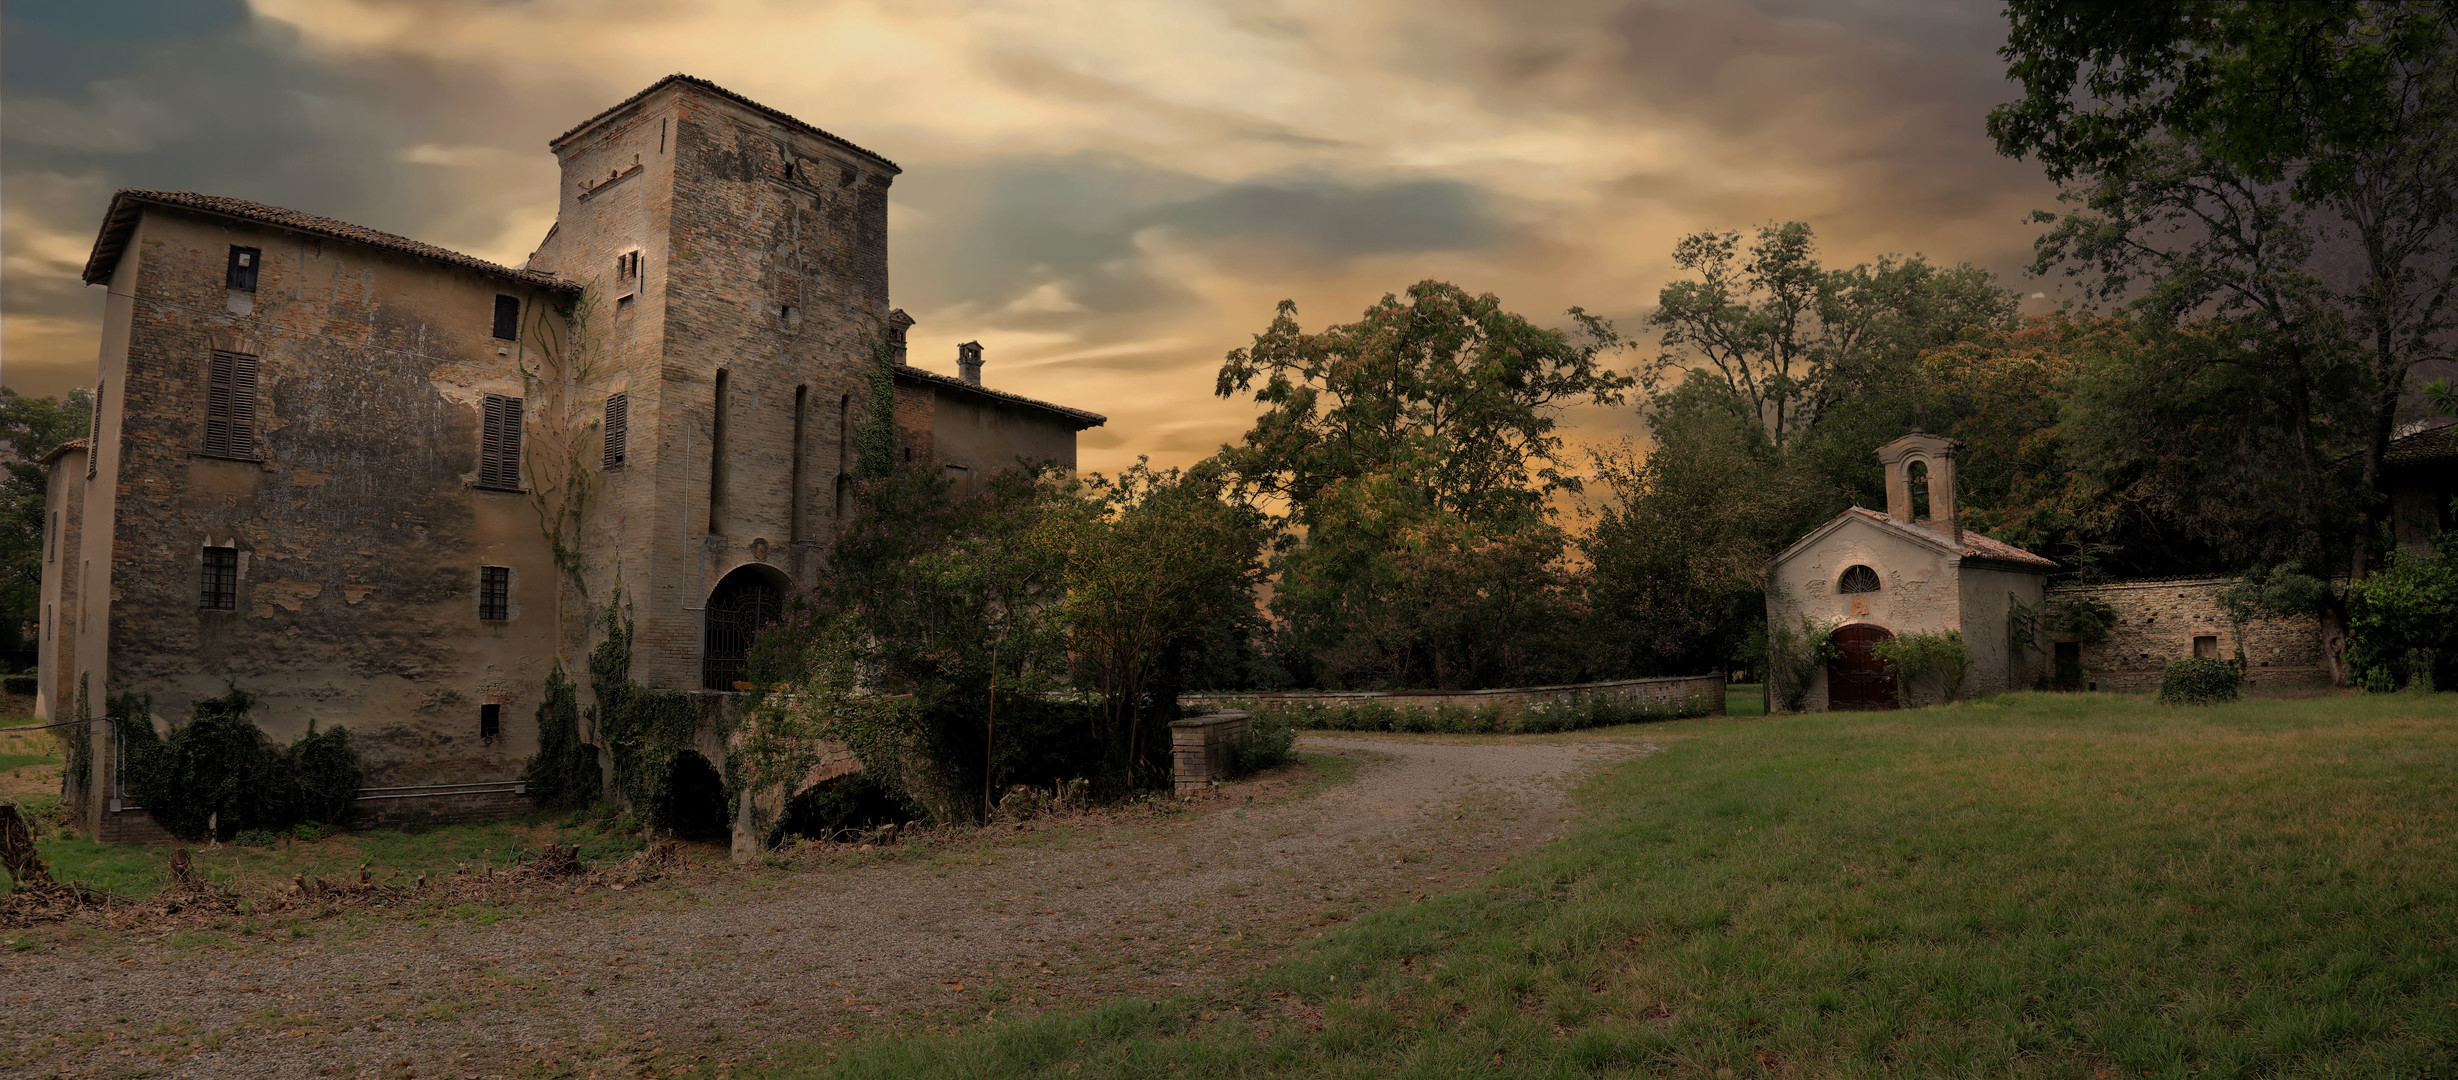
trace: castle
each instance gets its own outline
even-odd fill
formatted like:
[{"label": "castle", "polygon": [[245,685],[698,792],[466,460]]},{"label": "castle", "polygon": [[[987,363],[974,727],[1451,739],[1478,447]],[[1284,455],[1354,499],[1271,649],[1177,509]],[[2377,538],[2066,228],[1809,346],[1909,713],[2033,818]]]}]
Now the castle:
[{"label": "castle", "polygon": [[[52,722],[101,716],[120,694],[149,698],[157,727],[184,718],[188,702],[243,688],[268,736],[285,743],[316,723],[349,725],[369,768],[360,816],[405,823],[497,815],[520,806],[517,776],[538,741],[533,714],[552,667],[579,668],[609,598],[623,595],[637,630],[632,678],[653,688],[736,691],[751,636],[788,591],[825,573],[825,544],[847,507],[853,451],[880,350],[892,351],[898,453],[968,479],[1027,460],[1075,464],[1075,436],[1102,416],[983,387],[981,346],[963,345],[954,377],[905,363],[906,315],[889,307],[887,199],[898,166],[873,152],[708,82],[676,74],[587,120],[549,143],[562,168],[557,221],[524,267],[508,267],[352,224],[232,198],[128,189],[113,196],[83,278],[108,289],[92,434],[50,456],[38,709]],[[87,773],[67,778],[85,828],[106,840],[159,834],[116,785],[112,725],[91,723]]]}]

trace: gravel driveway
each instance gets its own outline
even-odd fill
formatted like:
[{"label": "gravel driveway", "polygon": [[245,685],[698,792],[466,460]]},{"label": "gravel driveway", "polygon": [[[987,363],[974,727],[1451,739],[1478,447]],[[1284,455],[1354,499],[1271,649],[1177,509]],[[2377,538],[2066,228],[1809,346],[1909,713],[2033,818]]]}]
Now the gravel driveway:
[{"label": "gravel driveway", "polygon": [[1567,786],[1589,767],[1656,747],[1608,742],[1469,742],[1307,737],[1300,747],[1357,762],[1353,782],[1314,790],[1286,777],[1228,786],[1181,813],[1044,824],[982,842],[845,866],[717,870],[627,893],[546,899],[511,912],[469,911],[449,920],[375,916],[316,922],[301,939],[228,944],[195,935],[69,933],[35,951],[0,954],[0,1069],[33,1075],[330,1076],[662,1075],[683,1066],[757,1059],[775,1041],[844,1038],[890,1025],[938,1025],[1131,993],[1170,994],[1239,976],[1292,940],[1358,913],[1463,882],[1559,831],[1571,815]]}]

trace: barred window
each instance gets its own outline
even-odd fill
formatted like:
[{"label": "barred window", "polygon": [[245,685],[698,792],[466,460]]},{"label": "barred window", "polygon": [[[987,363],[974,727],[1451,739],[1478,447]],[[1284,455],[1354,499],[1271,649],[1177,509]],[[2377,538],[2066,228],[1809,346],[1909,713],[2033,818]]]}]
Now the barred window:
[{"label": "barred window", "polygon": [[510,568],[498,566],[481,566],[480,570],[479,619],[489,621],[507,621],[510,616]]},{"label": "barred window", "polygon": [[1881,590],[1881,582],[1875,571],[1864,565],[1854,565],[1844,571],[1838,583],[1838,592],[1847,594],[1860,593],[1873,593]]},{"label": "barred window", "polygon": [[217,350],[209,355],[206,412],[202,453],[229,458],[255,458],[255,422],[257,409],[259,362],[257,356]]},{"label": "barred window", "polygon": [[612,470],[625,464],[627,457],[628,427],[628,394],[617,392],[609,395],[605,403],[602,468]]},{"label": "barred window", "polygon": [[200,599],[200,607],[206,610],[236,610],[238,571],[238,550],[234,547],[205,546],[203,551]]},{"label": "barred window", "polygon": [[504,490],[520,490],[520,472],[523,398],[488,393],[484,399],[482,409],[482,441],[477,482],[479,486]]}]

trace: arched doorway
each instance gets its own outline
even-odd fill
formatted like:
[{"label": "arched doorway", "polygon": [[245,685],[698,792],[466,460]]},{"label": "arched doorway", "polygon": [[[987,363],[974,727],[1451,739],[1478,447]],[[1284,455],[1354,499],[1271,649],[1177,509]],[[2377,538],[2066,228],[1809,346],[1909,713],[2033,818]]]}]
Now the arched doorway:
[{"label": "arched doorway", "polygon": [[655,822],[678,838],[694,840],[720,839],[731,835],[723,779],[714,766],[698,751],[686,750],[676,754],[669,770],[661,821]]},{"label": "arched doorway", "polygon": [[1841,653],[1828,667],[1828,707],[1833,710],[1869,710],[1894,709],[1898,703],[1896,680],[1893,673],[1874,651],[1878,643],[1891,638],[1891,633],[1882,627],[1866,624],[1855,624],[1837,628],[1830,637]]},{"label": "arched doorway", "polygon": [[703,687],[710,690],[736,690],[743,679],[751,647],[759,631],[775,621],[782,612],[783,588],[778,574],[769,568],[753,564],[739,567],[723,578],[709,596],[704,612]]}]

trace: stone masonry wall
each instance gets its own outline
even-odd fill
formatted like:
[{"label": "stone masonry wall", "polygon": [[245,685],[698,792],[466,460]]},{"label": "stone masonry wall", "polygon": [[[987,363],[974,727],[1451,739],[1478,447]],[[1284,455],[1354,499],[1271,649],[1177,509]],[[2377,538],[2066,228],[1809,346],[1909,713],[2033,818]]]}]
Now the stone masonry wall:
[{"label": "stone masonry wall", "polygon": [[1678,704],[1695,696],[1711,702],[1711,714],[1724,712],[1726,683],[1720,675],[1606,681],[1594,683],[1468,691],[1391,691],[1298,693],[1201,693],[1180,695],[1182,703],[1226,709],[1253,709],[1268,703],[1337,705],[1376,700],[1395,708],[1433,710],[1452,704],[1471,711],[1490,706],[1500,706],[1506,718],[1515,716],[1531,705],[1564,703],[1583,695],[1607,694],[1637,704]]},{"label": "stone masonry wall", "polygon": [[[2107,604],[2118,614],[2107,640],[2078,647],[2088,688],[2121,692],[2157,692],[2166,663],[2194,656],[2194,638],[2212,637],[2220,659],[2233,659],[2237,648],[2236,631],[2215,598],[2235,582],[2234,578],[2200,578],[2091,585],[2060,585],[2049,590],[2049,599],[2091,597]],[[2319,619],[2256,620],[2248,625],[2244,643],[2247,681],[2255,685],[2289,685],[2327,681]]]}]

